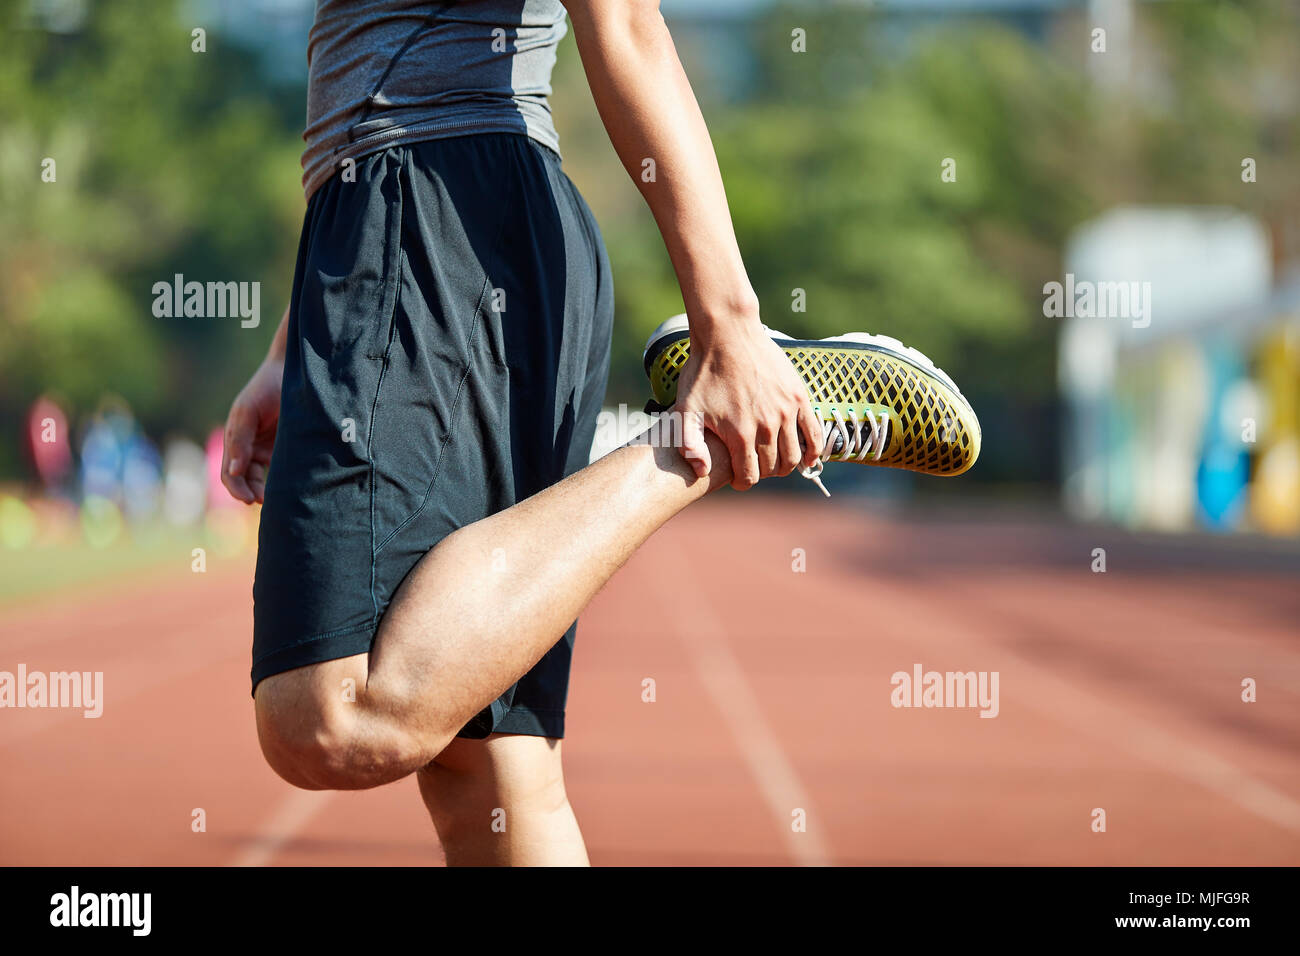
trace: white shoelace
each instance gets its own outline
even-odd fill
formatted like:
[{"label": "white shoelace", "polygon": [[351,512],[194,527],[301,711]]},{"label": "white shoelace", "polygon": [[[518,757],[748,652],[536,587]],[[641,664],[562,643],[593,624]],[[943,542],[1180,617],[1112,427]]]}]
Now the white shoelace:
[{"label": "white shoelace", "polygon": [[[875,460],[880,460],[887,440],[889,416],[882,412],[878,421],[868,412],[865,419],[859,419],[855,410],[850,408],[849,419],[845,420],[838,409],[832,409],[832,421],[823,421],[824,432],[822,453],[812,467],[800,467],[800,474],[817,485],[826,497],[831,496],[820,478],[825,462],[833,458],[839,461],[865,461],[869,455]],[[840,438],[840,449],[835,451],[834,437]]]}]

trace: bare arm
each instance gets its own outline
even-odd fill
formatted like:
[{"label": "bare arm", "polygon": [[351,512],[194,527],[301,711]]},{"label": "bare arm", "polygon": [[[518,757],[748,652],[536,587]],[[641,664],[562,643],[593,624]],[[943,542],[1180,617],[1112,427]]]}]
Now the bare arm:
[{"label": "bare arm", "polygon": [[[759,306],[748,279],[735,238],[720,171],[705,123],[657,4],[629,0],[569,2],[578,46],[599,113],[622,163],[648,203],[667,245],[692,321],[693,334],[707,337],[723,322],[757,320]],[[655,163],[653,182],[645,174],[645,160]]]},{"label": "bare arm", "polygon": [[221,478],[228,491],[237,499],[248,504],[263,501],[266,479],[278,421],[280,393],[286,345],[289,311],[287,307],[270,344],[266,358],[233,402],[226,424]]},{"label": "bare arm", "polygon": [[287,307],[278,326],[268,349],[268,360],[283,362],[285,354],[287,339],[287,328],[289,316],[289,307]]},{"label": "bare arm", "polygon": [[[741,258],[714,149],[703,118],[657,4],[648,0],[566,0],[579,50],[598,111],[618,155],[650,207],[670,255],[691,323],[692,359],[682,376],[677,409],[688,419],[686,454],[701,475],[709,470],[709,454],[702,435],[688,427],[693,416],[719,435],[731,451],[736,487],[746,487],[761,476],[787,473],[801,461],[810,465],[820,451],[821,439],[803,384],[760,326],[758,303]],[[798,449],[801,433],[806,447]]]}]

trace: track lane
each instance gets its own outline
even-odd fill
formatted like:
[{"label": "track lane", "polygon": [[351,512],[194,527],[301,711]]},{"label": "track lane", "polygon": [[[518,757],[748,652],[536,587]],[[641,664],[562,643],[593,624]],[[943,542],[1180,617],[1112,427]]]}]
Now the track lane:
[{"label": "track lane", "polygon": [[[1167,544],[1107,531],[1111,571],[1087,574],[1089,542],[1101,533],[1049,523],[886,518],[836,503],[725,495],[669,522],[599,594],[580,625],[566,744],[568,786],[596,864],[779,864],[826,859],[833,863],[1300,864],[1300,836],[1293,825],[1300,795],[1300,656],[1292,560],[1199,541],[1174,554]],[[251,561],[245,556],[190,575],[187,563],[82,594],[0,605],[0,668],[104,670],[107,701],[102,719],[54,709],[0,711],[0,786],[0,863],[428,865],[442,859],[412,780],[364,793],[299,795],[264,766],[257,749],[247,688]],[[918,663],[931,670],[999,670],[1001,714],[993,720],[954,709],[896,709],[890,705],[890,675]],[[809,831],[824,849],[806,857],[773,805],[792,779],[810,807]],[[1259,702],[1240,703],[1241,676],[1259,680]],[[1107,809],[1107,833],[1090,832],[1091,808]],[[190,828],[195,807],[206,812],[206,833]],[[804,549],[807,572],[791,570],[794,548]],[[642,699],[645,678],[656,680],[654,703]]]}]

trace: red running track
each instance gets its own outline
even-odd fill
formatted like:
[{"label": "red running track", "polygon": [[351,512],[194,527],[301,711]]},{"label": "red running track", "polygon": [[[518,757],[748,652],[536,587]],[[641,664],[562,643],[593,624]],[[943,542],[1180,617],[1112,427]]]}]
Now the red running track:
[{"label": "red running track", "polygon": [[[844,503],[728,495],[690,510],[657,534],[592,604],[580,627],[565,749],[569,789],[595,864],[1299,864],[1300,858],[1300,604],[1295,547],[1252,541],[1146,537],[1021,518],[881,517]],[[442,859],[412,780],[363,793],[306,793],[287,786],[262,764],[254,735],[248,686],[251,563],[246,556],[192,575],[187,551],[174,569],[91,590],[0,606],[0,669],[104,671],[106,701],[99,720],[66,710],[0,710],[0,862],[7,864],[432,864]],[[890,676],[918,664],[926,670],[998,672],[1000,712],[990,720],[967,708],[894,708]],[[1107,573],[1090,572],[1094,547],[1107,548]],[[1241,701],[1241,681],[1257,680],[1258,701]],[[1095,807],[1106,812],[1106,832],[1091,829]],[[191,828],[196,808],[206,817],[203,833]],[[642,700],[646,679],[654,680],[655,701]],[[792,569],[801,548],[806,571]]]}]

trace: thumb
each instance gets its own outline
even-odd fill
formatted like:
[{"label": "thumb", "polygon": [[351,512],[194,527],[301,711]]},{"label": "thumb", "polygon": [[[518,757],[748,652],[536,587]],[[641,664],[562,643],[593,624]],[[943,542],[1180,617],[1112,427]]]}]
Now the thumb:
[{"label": "thumb", "polygon": [[692,465],[697,477],[705,477],[712,470],[711,456],[704,435],[703,415],[693,410],[681,410],[682,424],[681,430],[682,438],[681,452],[684,459]]}]

